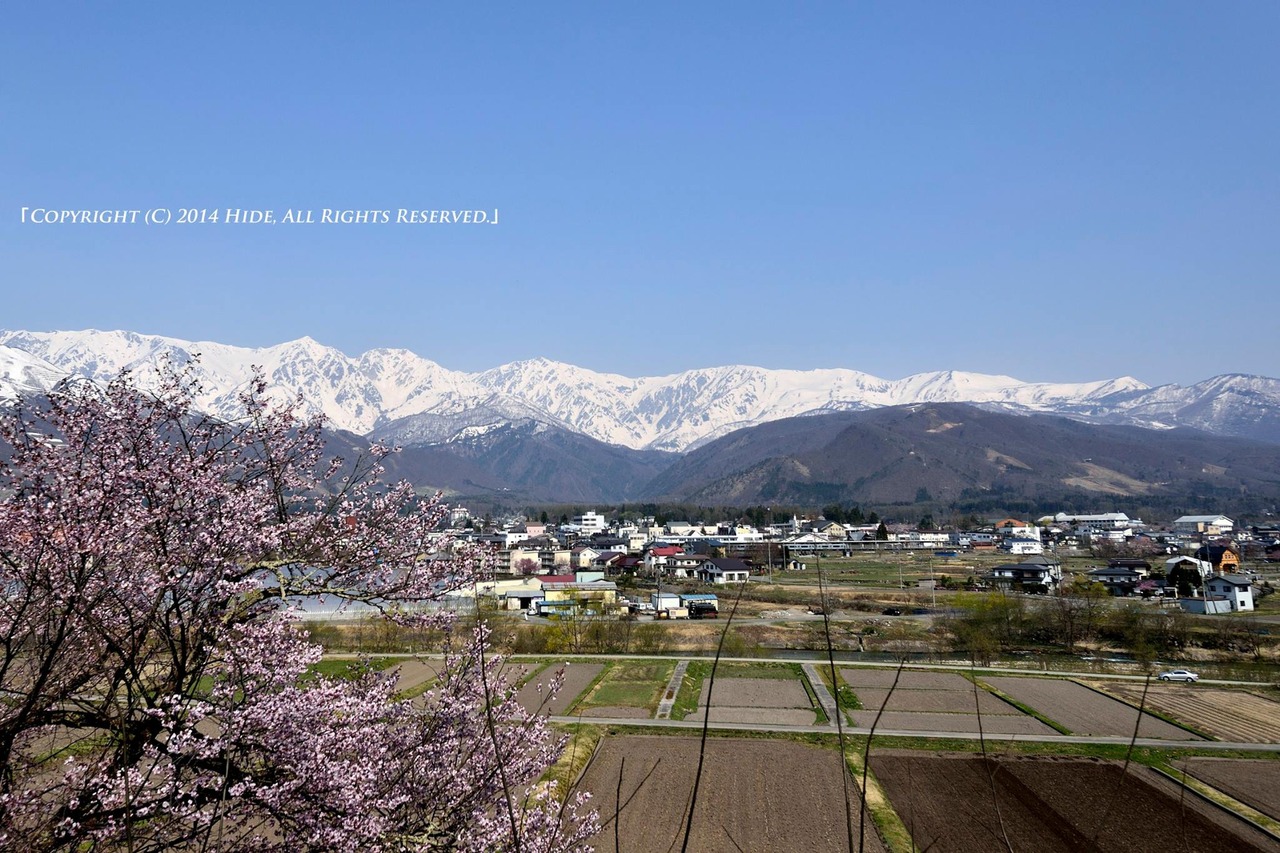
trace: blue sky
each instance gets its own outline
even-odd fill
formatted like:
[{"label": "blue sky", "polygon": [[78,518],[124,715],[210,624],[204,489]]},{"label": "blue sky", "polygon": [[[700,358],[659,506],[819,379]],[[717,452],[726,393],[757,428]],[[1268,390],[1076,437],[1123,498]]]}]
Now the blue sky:
[{"label": "blue sky", "polygon": [[[38,330],[110,327],[257,347],[308,335],[352,354],[377,346],[407,347],[452,369],[477,370],[536,355],[633,376],[732,363],[791,368],[849,367],[892,378],[939,368],[1010,374],[1029,381],[1081,381],[1129,374],[1155,385],[1239,372],[1280,376],[1275,320],[1280,226],[1280,7],[1277,3],[920,3],[860,4],[179,4],[13,5],[0,32],[0,276],[6,293],[0,327]],[[498,209],[499,225],[23,225],[22,208],[203,209]]]}]

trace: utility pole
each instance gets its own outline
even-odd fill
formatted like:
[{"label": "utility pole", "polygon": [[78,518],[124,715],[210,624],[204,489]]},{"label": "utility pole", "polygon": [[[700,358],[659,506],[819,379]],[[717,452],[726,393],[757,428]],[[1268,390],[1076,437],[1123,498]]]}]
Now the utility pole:
[{"label": "utility pole", "polygon": [[771,531],[773,520],[773,516],[771,507],[767,507],[768,517],[767,519],[769,532],[766,533],[767,559],[770,584],[774,582],[773,574],[772,553],[772,541],[769,534]]}]

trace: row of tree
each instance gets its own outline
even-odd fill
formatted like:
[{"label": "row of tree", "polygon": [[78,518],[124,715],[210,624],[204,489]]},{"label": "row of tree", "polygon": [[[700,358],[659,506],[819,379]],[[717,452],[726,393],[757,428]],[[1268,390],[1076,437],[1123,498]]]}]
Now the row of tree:
[{"label": "row of tree", "polygon": [[957,595],[949,615],[941,623],[950,635],[954,649],[972,655],[976,663],[987,664],[1002,654],[1032,648],[1054,648],[1070,654],[1087,645],[1098,644],[1128,651],[1140,662],[1150,662],[1159,657],[1176,657],[1191,644],[1258,655],[1271,641],[1268,635],[1249,619],[1218,619],[1206,630],[1180,609],[1157,609],[1134,602],[1116,605],[1102,584],[1080,581],[1065,586],[1058,596],[1038,597],[992,592]]}]

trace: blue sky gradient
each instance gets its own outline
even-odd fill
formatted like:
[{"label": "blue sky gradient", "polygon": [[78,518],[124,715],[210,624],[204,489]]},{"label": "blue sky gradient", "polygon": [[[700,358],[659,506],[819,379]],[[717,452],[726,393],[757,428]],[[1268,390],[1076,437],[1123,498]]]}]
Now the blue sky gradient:
[{"label": "blue sky gradient", "polygon": [[[15,4],[0,31],[0,202],[0,279],[6,283],[2,327],[34,330],[116,328],[257,347],[307,335],[352,354],[377,346],[407,347],[452,369],[477,370],[538,355],[633,377],[736,362],[782,368],[849,367],[892,378],[940,368],[1002,373],[1033,381],[1079,381],[1131,375],[1150,383],[1189,383],[1228,371],[1280,376],[1280,344],[1272,326],[1280,253],[1280,3],[927,3],[859,4],[215,4]],[[499,226],[39,225],[19,222],[22,206],[60,208],[475,208],[501,211]]]}]

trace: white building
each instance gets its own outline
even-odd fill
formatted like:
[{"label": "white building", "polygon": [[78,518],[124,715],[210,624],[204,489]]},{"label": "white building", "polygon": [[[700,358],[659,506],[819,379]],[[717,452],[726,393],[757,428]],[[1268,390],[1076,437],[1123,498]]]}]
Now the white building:
[{"label": "white building", "polygon": [[1003,547],[1007,549],[1010,554],[1021,555],[1034,555],[1043,554],[1044,549],[1040,539],[1022,538],[1010,538],[1005,542]]},{"label": "white building", "polygon": [[1202,580],[1207,579],[1213,575],[1214,571],[1212,563],[1187,556],[1177,556],[1165,561],[1165,571],[1167,575],[1182,564],[1186,564],[1198,572]]},{"label": "white building", "polygon": [[1206,598],[1225,598],[1234,612],[1250,611],[1254,609],[1251,580],[1248,576],[1233,574],[1214,575],[1205,582]]},{"label": "white building", "polygon": [[1182,534],[1202,534],[1212,536],[1222,535],[1231,532],[1234,528],[1234,521],[1224,515],[1187,515],[1174,520],[1174,532]]},{"label": "white building", "polygon": [[1143,522],[1139,519],[1130,519],[1125,513],[1079,514],[1058,513],[1051,519],[1053,523],[1061,525],[1071,525],[1083,530],[1102,532],[1116,530],[1128,531],[1135,527],[1143,526]]},{"label": "white building", "polygon": [[571,524],[581,532],[588,535],[605,531],[607,527],[607,523],[605,518],[594,511],[589,511],[581,515],[574,516],[571,520]]}]

